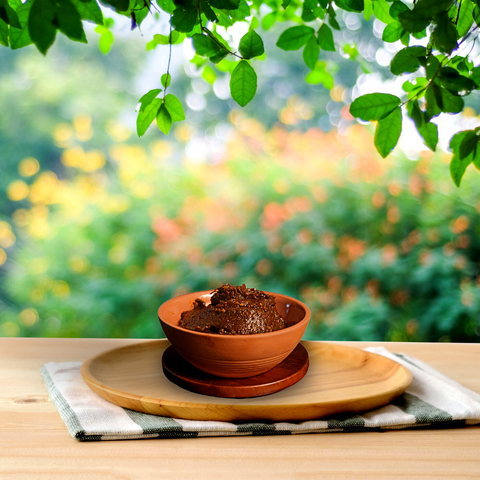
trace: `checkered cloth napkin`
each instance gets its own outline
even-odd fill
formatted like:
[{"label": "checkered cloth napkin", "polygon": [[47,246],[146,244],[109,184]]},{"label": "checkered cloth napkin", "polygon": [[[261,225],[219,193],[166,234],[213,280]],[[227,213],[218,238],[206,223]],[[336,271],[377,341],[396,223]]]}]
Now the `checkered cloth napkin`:
[{"label": "checkered cloth napkin", "polygon": [[57,363],[47,363],[40,370],[50,396],[72,436],[81,441],[117,440],[155,438],[185,438],[213,436],[283,435],[309,433],[376,431],[417,427],[445,428],[480,424],[480,395],[462,386],[419,360],[403,354],[393,354],[382,347],[371,347],[366,350],[385,356],[407,367],[413,375],[412,383],[405,392],[387,405],[360,415],[338,415],[332,418],[292,423],[261,423],[197,421],[169,418],[141,413],[113,405],[97,395],[84,383],[80,373],[81,362]]}]

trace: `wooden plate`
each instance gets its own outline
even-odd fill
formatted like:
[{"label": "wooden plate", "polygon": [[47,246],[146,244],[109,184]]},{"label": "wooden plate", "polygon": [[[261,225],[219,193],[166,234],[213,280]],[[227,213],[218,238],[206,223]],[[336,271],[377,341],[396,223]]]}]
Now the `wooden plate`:
[{"label": "wooden plate", "polygon": [[306,341],[301,343],[308,349],[310,363],[309,370],[303,379],[291,387],[269,396],[246,399],[238,399],[211,397],[190,392],[170,382],[162,372],[162,354],[170,344],[167,340],[157,340],[118,348],[102,353],[86,361],[82,366],[81,373],[87,385],[100,396],[114,404],[137,411],[176,418],[199,420],[230,421],[256,421],[260,420],[283,421],[300,421],[314,419],[343,412],[359,412],[369,410],[386,404],[405,390],[413,379],[409,370],[388,358],[362,350],[327,343]]}]

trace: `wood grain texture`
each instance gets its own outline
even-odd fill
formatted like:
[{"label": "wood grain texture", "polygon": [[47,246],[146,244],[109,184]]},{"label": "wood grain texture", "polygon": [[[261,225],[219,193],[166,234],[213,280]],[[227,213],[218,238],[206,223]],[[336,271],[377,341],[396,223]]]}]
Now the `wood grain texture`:
[{"label": "wood grain texture", "polygon": [[[183,479],[187,478],[204,479],[240,478],[313,479],[323,478],[334,479],[479,479],[480,426],[445,430],[410,430],[364,433],[334,433],[313,435],[150,440],[115,442],[80,443],[72,439],[54,406],[49,400],[38,369],[47,362],[82,361],[107,349],[140,342],[136,340],[91,339],[14,339],[0,339],[0,478],[8,480],[92,480]],[[384,346],[393,352],[403,352],[424,361],[465,386],[480,394],[480,344],[370,343],[342,342],[343,345],[364,348],[368,346]],[[36,397],[37,402],[23,402]]]},{"label": "wood grain texture", "polygon": [[170,344],[166,339],[120,348],[103,353],[88,360],[82,366],[81,372],[85,381],[98,395],[119,406],[147,413],[194,420],[235,421],[302,421],[342,412],[360,412],[384,405],[404,391],[411,382],[411,373],[399,364],[387,358],[359,349],[320,342],[302,342],[309,354],[310,362],[309,370],[303,379],[289,388],[269,396],[239,399],[211,397],[190,392],[170,382],[165,376],[161,367],[162,354]]},{"label": "wood grain texture", "polygon": [[198,394],[226,398],[251,398],[273,394],[292,386],[303,378],[308,371],[309,363],[308,351],[300,342],[295,349],[281,362],[270,370],[262,374],[250,377],[240,378],[223,378],[211,375],[198,369],[185,360],[171,344],[164,352],[162,358],[163,373],[167,379],[182,388]]}]

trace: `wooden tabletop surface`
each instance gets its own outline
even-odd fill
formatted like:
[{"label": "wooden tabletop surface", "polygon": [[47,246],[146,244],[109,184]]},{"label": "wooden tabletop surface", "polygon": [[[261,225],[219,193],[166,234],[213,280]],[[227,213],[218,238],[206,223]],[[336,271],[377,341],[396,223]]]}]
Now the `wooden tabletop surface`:
[{"label": "wooden tabletop surface", "polygon": [[[0,338],[0,480],[45,479],[113,480],[148,479],[257,478],[291,479],[300,478],[366,479],[409,478],[480,479],[480,426],[441,430],[405,430],[384,432],[309,434],[293,436],[233,437],[139,440],[81,443],[72,438],[47,394],[38,369],[47,362],[82,361],[104,350],[137,342],[142,340]],[[480,393],[480,344],[449,344],[338,342],[344,345],[362,348],[373,345],[384,346],[392,352],[403,352],[424,361],[473,391]]]}]

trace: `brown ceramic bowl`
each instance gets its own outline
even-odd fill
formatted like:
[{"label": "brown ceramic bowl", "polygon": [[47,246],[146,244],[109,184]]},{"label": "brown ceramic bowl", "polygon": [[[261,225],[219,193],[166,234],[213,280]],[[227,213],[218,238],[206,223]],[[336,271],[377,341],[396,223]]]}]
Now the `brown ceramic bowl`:
[{"label": "brown ceramic bowl", "polygon": [[302,338],[310,318],[310,311],[306,305],[292,297],[268,292],[275,297],[278,312],[287,321],[287,328],[267,333],[247,335],[223,335],[198,332],[179,327],[180,316],[182,312],[193,309],[193,301],[203,295],[211,294],[211,291],[202,291],[175,297],[162,304],[158,310],[159,319],[166,336],[180,355],[197,368],[212,375],[229,378],[244,378],[261,374],[271,369],[287,357],[294,349]]}]

